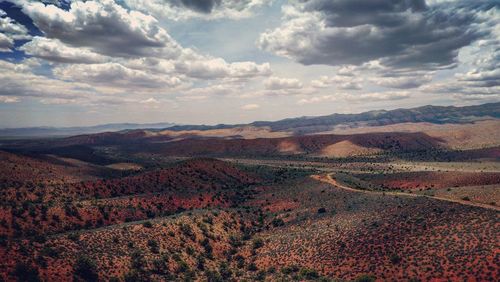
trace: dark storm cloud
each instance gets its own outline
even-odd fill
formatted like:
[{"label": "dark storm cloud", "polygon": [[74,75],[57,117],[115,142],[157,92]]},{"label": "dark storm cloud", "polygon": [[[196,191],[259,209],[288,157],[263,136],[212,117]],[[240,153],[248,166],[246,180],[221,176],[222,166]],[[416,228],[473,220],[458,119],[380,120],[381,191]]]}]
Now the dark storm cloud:
[{"label": "dark storm cloud", "polygon": [[426,11],[427,6],[424,0],[400,0],[396,1],[378,0],[352,0],[348,1],[342,0],[319,0],[315,1],[305,1],[304,11],[319,11],[323,13],[328,24],[340,27],[345,26],[353,26],[362,24],[373,23],[382,26],[393,26],[405,22],[405,16],[400,14],[405,11],[418,12]]},{"label": "dark storm cloud", "polygon": [[[476,40],[488,35],[488,30],[483,30],[476,25],[479,21],[477,13],[491,9],[498,9],[500,3],[493,1],[471,1],[453,2],[429,6],[422,0],[311,0],[305,1],[297,8],[299,15],[294,15],[278,29],[264,33],[259,40],[261,48],[291,57],[304,64],[325,64],[329,65],[360,64],[372,60],[380,59],[384,65],[400,68],[436,68],[449,67],[455,64],[459,49],[470,44]],[[292,42],[302,42],[299,47]],[[303,26],[297,25],[301,22],[307,22]]]}]

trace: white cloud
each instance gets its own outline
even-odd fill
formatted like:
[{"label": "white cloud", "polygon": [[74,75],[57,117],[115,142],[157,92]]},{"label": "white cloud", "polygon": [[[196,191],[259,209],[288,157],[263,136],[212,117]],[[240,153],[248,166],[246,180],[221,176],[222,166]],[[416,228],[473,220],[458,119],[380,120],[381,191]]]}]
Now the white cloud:
[{"label": "white cloud", "polygon": [[63,43],[57,39],[50,39],[36,36],[29,42],[23,45],[20,49],[30,55],[53,62],[68,63],[102,63],[107,60],[106,56],[101,55],[91,51],[87,48],[81,48],[71,47]]},{"label": "white cloud", "polygon": [[87,47],[97,53],[112,56],[149,56],[153,53],[161,52],[162,56],[171,58],[179,56],[181,51],[180,47],[159,24],[154,17],[135,11],[129,11],[111,0],[102,0],[98,1],[76,1],[71,4],[71,9],[67,11],[54,5],[47,5],[37,2],[22,2],[23,11],[32,19],[34,24],[49,38],[55,38],[67,44],[77,47]]},{"label": "white cloud", "polygon": [[30,39],[31,37],[28,32],[27,28],[21,24],[18,23],[12,19],[8,17],[5,17],[6,14],[1,15],[0,13],[0,32],[8,36],[14,40]]},{"label": "white cloud", "polygon": [[6,35],[2,33],[0,33],[0,52],[10,52],[14,45],[14,40]]},{"label": "white cloud", "polygon": [[176,21],[194,18],[198,18],[210,20],[226,18],[231,19],[238,19],[247,18],[253,15],[256,10],[266,5],[270,4],[273,0],[241,0],[237,1],[231,0],[201,0],[197,1],[175,0],[171,0],[166,2],[162,0],[125,0],[126,5],[130,8],[151,14],[158,18],[170,19]]},{"label": "white cloud", "polygon": [[32,38],[28,33],[27,28],[20,24],[15,21],[9,17],[6,17],[6,12],[0,9],[0,52],[11,52],[14,46],[15,40],[24,40]]},{"label": "white cloud", "polygon": [[266,63],[260,65],[253,62],[242,62],[228,63],[224,60],[220,58],[201,57],[196,60],[181,60],[176,63],[175,67],[177,71],[185,74],[191,77],[205,79],[230,78],[249,78],[259,76],[267,76],[271,74],[270,64]]},{"label": "white cloud", "polygon": [[362,80],[354,76],[336,75],[337,76],[330,77],[326,76],[322,76],[318,79],[311,81],[311,86],[315,88],[324,88],[335,87],[342,90],[359,90],[363,88],[361,84]]},{"label": "white cloud", "polygon": [[56,79],[52,79],[44,76],[33,74],[30,65],[31,61],[26,64],[22,63],[16,64],[4,61],[0,61],[0,85],[3,85],[0,89],[0,96],[5,96],[18,98],[23,97],[54,98],[67,99],[90,97],[95,94],[95,90],[86,84],[67,82]]},{"label": "white cloud", "polygon": [[58,77],[65,80],[71,80],[89,84],[101,86],[107,88],[121,89],[123,91],[131,90],[140,91],[147,91],[151,90],[155,91],[162,90],[166,90],[180,86],[182,82],[181,78],[176,76],[160,75],[154,75],[145,71],[128,68],[118,63],[111,62],[100,64],[79,64],[59,66],[54,68],[54,74]]},{"label": "white cloud", "polygon": [[360,93],[359,94],[347,93],[338,93],[334,95],[318,95],[312,96],[298,100],[297,104],[301,105],[310,104],[314,104],[326,102],[345,101],[361,102],[368,101],[385,101],[398,100],[405,99],[410,97],[410,93],[405,91],[388,91],[386,92]]},{"label": "white cloud", "polygon": [[16,103],[20,102],[20,99],[18,97],[6,96],[0,96],[0,103]]},{"label": "white cloud", "polygon": [[303,85],[298,79],[292,78],[291,78],[269,77],[264,83],[265,88],[268,90],[272,90],[291,89],[300,89],[304,86]]},{"label": "white cloud", "polygon": [[246,110],[254,110],[260,108],[260,105],[256,104],[248,104],[241,106],[241,109]]}]

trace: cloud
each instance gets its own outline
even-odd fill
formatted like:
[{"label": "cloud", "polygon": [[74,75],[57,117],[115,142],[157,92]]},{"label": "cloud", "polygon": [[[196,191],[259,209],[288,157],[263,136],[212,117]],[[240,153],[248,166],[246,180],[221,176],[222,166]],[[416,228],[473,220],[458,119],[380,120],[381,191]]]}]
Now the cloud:
[{"label": "cloud", "polygon": [[88,85],[80,83],[68,82],[50,78],[40,75],[33,74],[30,65],[31,62],[15,64],[4,61],[0,61],[0,85],[3,85],[0,89],[0,96],[13,97],[17,99],[21,97],[52,98],[69,99],[90,97],[95,95],[95,90]]},{"label": "cloud", "polygon": [[306,98],[303,98],[298,101],[297,104],[301,105],[310,104],[314,104],[318,103],[327,102],[337,101],[337,97],[333,95],[321,95],[323,96],[318,96]]},{"label": "cloud", "polygon": [[476,15],[479,11],[495,9],[494,1],[460,1],[444,4],[427,5],[423,0],[414,1],[400,0],[310,0],[297,2],[295,5],[283,7],[284,21],[281,26],[273,30],[268,30],[261,35],[258,42],[260,48],[295,60],[306,65],[314,64],[337,65],[351,64],[359,65],[372,60],[380,60],[383,65],[399,68],[412,68],[435,69],[455,66],[459,49],[487,35],[487,31],[479,28],[480,20]]},{"label": "cloud", "polygon": [[87,64],[98,63],[102,63],[107,60],[106,56],[95,53],[86,48],[77,48],[68,46],[57,39],[50,39],[36,36],[29,42],[23,45],[20,49],[29,55],[49,61],[61,63],[83,63]]},{"label": "cloud", "polygon": [[246,110],[254,110],[260,108],[260,105],[256,104],[248,104],[241,106],[241,109]]},{"label": "cloud", "polygon": [[14,20],[7,16],[6,12],[0,9],[0,52],[11,52],[14,47],[15,40],[26,40],[31,38],[26,27],[18,23]]},{"label": "cloud", "polygon": [[20,102],[20,99],[18,97],[4,96],[0,96],[0,103],[16,103]]},{"label": "cloud", "polygon": [[385,92],[359,93],[360,94],[344,93],[340,93],[333,95],[327,95],[313,96],[301,99],[296,103],[300,105],[310,104],[314,104],[326,102],[343,101],[363,102],[366,101],[391,101],[405,99],[410,97],[410,93],[403,91],[387,91]]},{"label": "cloud", "polygon": [[456,76],[459,81],[468,82],[470,85],[478,87],[489,87],[500,86],[500,69],[484,70],[485,69],[478,70],[480,69],[475,69],[470,71],[463,74],[457,74]]},{"label": "cloud", "polygon": [[402,75],[380,76],[370,79],[371,82],[379,86],[388,87],[386,88],[406,89],[417,88],[423,85],[432,81],[432,75],[428,74],[423,74],[413,73],[413,75]]},{"label": "cloud", "polygon": [[2,10],[0,10],[4,14],[0,13],[0,32],[6,35],[7,35],[14,40],[17,40],[30,39],[31,37],[26,27],[12,19],[8,17],[6,17],[6,13]]},{"label": "cloud", "polygon": [[130,8],[151,14],[158,18],[163,18],[175,20],[184,20],[192,18],[213,19],[229,18],[230,19],[240,19],[250,17],[255,11],[263,6],[270,4],[273,0],[240,0],[236,1],[232,0],[172,0],[168,1],[162,0],[125,0],[126,5]]},{"label": "cloud", "polygon": [[164,91],[181,85],[182,81],[178,76],[154,75],[141,70],[137,70],[126,67],[118,63],[110,62],[101,64],[79,64],[60,66],[54,67],[54,74],[58,77],[65,80],[70,80],[110,88],[125,90],[138,90],[145,91],[152,90],[157,91],[159,89]]},{"label": "cloud", "polygon": [[194,60],[180,60],[176,62],[175,69],[179,72],[191,77],[205,79],[213,79],[230,77],[231,78],[249,78],[259,76],[267,76],[271,74],[271,69],[269,63],[265,63],[260,65],[253,62],[242,62],[228,63],[221,58],[215,58],[204,57]]},{"label": "cloud", "polygon": [[362,89],[361,81],[363,80],[356,77],[348,75],[335,75],[337,76],[330,77],[326,76],[322,76],[318,79],[311,81],[311,86],[315,88],[323,88],[336,87],[337,89],[348,90],[358,90]]},{"label": "cloud", "polygon": [[104,55],[129,57],[140,56],[149,56],[153,53],[161,52],[162,57],[178,57],[181,51],[180,47],[158,23],[156,19],[151,16],[135,11],[129,11],[111,0],[102,0],[98,1],[76,1],[71,4],[71,8],[67,11],[54,5],[47,5],[37,2],[22,2],[22,11],[30,17],[35,25],[49,38],[55,38],[66,44],[77,47],[88,47],[93,51]]},{"label": "cloud", "polygon": [[0,33],[0,52],[10,52],[14,45],[14,43],[13,39],[4,34]]},{"label": "cloud", "polygon": [[294,89],[300,89],[304,86],[303,85],[298,79],[290,78],[270,77],[264,83],[266,89],[269,90]]}]

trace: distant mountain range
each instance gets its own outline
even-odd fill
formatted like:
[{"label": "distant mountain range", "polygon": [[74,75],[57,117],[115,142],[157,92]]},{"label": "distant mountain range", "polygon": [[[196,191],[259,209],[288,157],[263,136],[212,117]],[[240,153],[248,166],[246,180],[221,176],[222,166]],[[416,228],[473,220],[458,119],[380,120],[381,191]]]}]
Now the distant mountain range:
[{"label": "distant mountain range", "polygon": [[9,137],[14,138],[19,137],[23,138],[32,137],[62,137],[85,134],[90,134],[106,132],[113,132],[126,130],[143,129],[163,129],[168,128],[174,125],[173,123],[152,123],[148,124],[128,123],[115,123],[113,124],[107,124],[84,127],[37,127],[15,128],[8,128],[0,129],[0,137]]},{"label": "distant mountain range", "polygon": [[290,118],[272,122],[270,121],[258,121],[248,124],[231,125],[223,124],[213,126],[201,125],[178,125],[170,127],[169,130],[177,131],[188,130],[200,130],[223,129],[244,126],[269,127],[273,131],[290,131],[297,135],[306,134],[331,130],[340,125],[349,127],[370,126],[378,126],[402,123],[407,123],[426,122],[438,124],[451,123],[463,123],[490,118],[500,118],[500,102],[480,105],[460,107],[448,106],[426,106],[409,109],[381,110],[372,111],[356,114],[334,114],[325,116]]},{"label": "distant mountain range", "polygon": [[247,124],[192,125],[178,125],[171,123],[154,123],[148,124],[126,123],[109,124],[86,127],[66,127],[62,128],[52,127],[41,127],[0,129],[0,137],[22,138],[33,137],[63,137],[77,135],[140,129],[155,131],[166,129],[173,131],[184,131],[197,130],[202,131],[218,129],[226,129],[249,126],[256,127],[266,127],[275,132],[290,132],[296,135],[310,134],[329,131],[341,127],[381,126],[402,123],[409,123],[426,122],[436,124],[455,123],[466,123],[485,119],[500,118],[500,102],[480,105],[460,107],[450,106],[426,106],[410,109],[378,110],[355,114],[334,114],[325,116],[290,118],[277,121],[258,121]]}]

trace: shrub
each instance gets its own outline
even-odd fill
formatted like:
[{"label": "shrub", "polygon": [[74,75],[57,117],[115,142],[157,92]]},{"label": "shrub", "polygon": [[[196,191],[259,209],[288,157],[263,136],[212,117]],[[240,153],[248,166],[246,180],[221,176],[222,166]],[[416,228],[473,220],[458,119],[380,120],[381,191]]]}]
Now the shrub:
[{"label": "shrub", "polygon": [[365,274],[360,276],[354,281],[359,282],[373,282],[377,279],[372,275],[367,275]]},{"label": "shrub", "polygon": [[30,265],[25,263],[20,262],[16,264],[13,275],[16,276],[18,281],[27,281],[31,282],[40,281],[39,276],[38,270]]},{"label": "shrub", "polygon": [[134,282],[141,281],[141,278],[137,270],[133,269],[124,275],[124,281],[127,282]]},{"label": "shrub", "polygon": [[249,271],[257,271],[258,269],[256,265],[255,266],[255,262],[254,264],[253,262],[249,264],[247,268]]},{"label": "shrub", "polygon": [[151,222],[149,221],[147,221],[143,223],[143,226],[147,228],[152,228],[153,226]]},{"label": "shrub", "polygon": [[74,274],[80,278],[85,281],[96,281],[98,277],[96,263],[90,258],[86,256],[79,256],[76,261],[74,267]]},{"label": "shrub", "polygon": [[303,279],[310,280],[318,278],[319,276],[317,272],[317,271],[310,269],[301,269],[299,274]]},{"label": "shrub", "polygon": [[205,272],[205,275],[207,279],[207,282],[224,282],[224,280],[218,272],[214,271],[211,271],[209,270]]},{"label": "shrub", "polygon": [[262,247],[264,244],[263,240],[261,238],[257,238],[253,240],[252,245],[253,249],[257,249]]},{"label": "shrub", "polygon": [[299,270],[297,266],[289,266],[287,267],[283,267],[281,270],[282,273],[285,274],[289,274],[297,272]]},{"label": "shrub", "polygon": [[326,209],[322,207],[323,208],[319,208],[317,211],[318,214],[321,214],[326,213]]},{"label": "shrub", "polygon": [[159,252],[159,246],[157,241],[152,239],[148,240],[148,243],[147,243],[152,253],[156,253],[155,254]]},{"label": "shrub", "polygon": [[275,218],[277,219],[275,219],[270,223],[275,227],[284,226],[284,224],[285,224],[283,220],[281,219]]},{"label": "shrub", "polygon": [[186,224],[181,224],[180,226],[180,230],[182,234],[183,234],[187,237],[194,238],[195,236],[192,229],[190,225]]},{"label": "shrub", "polygon": [[139,250],[136,250],[132,252],[131,257],[131,264],[134,269],[142,269],[146,262],[143,255]]},{"label": "shrub", "polygon": [[400,262],[401,261],[401,257],[400,257],[396,254],[392,254],[390,257],[390,259],[391,263],[396,264]]}]

